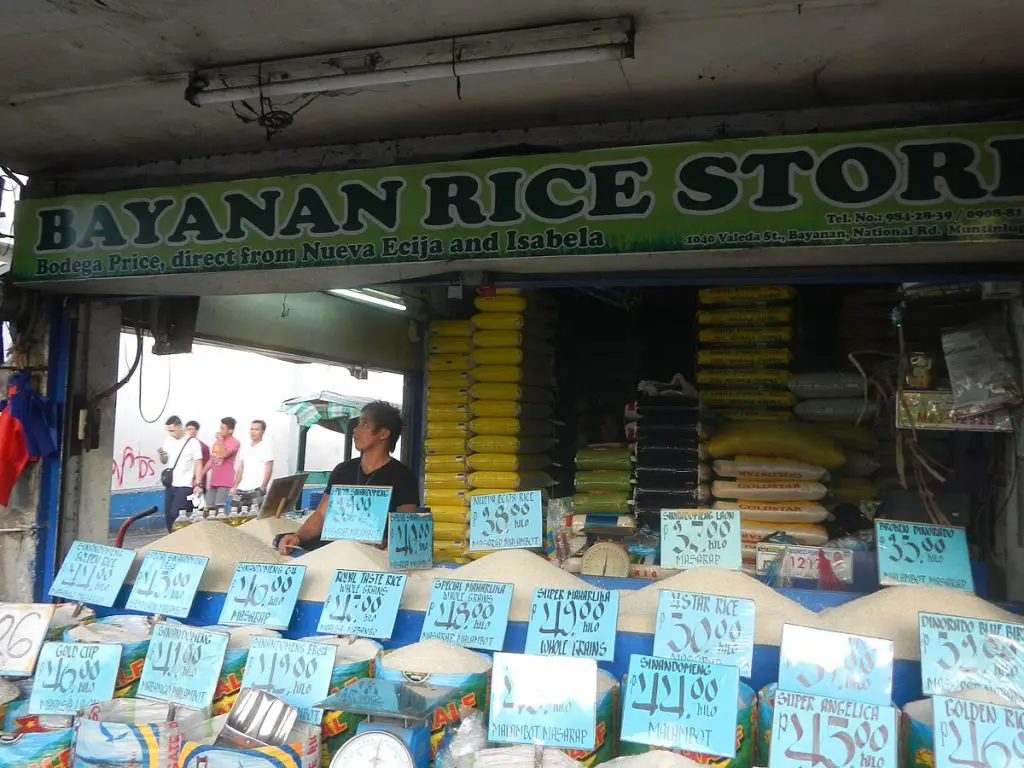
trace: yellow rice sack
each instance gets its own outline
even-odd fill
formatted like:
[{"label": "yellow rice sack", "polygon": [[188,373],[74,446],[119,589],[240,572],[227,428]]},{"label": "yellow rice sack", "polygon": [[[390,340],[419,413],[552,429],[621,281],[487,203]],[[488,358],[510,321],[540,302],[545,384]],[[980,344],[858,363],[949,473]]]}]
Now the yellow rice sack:
[{"label": "yellow rice sack", "polygon": [[474,299],[474,306],[480,312],[510,313],[525,314],[547,320],[553,319],[555,315],[551,308],[551,304],[541,296],[534,294],[529,295],[521,294],[500,294],[490,297],[483,297],[479,296]]},{"label": "yellow rice sack", "polygon": [[443,388],[466,389],[470,387],[472,382],[469,374],[465,371],[436,371],[428,373],[428,386],[430,389],[437,388]]},{"label": "yellow rice sack", "polygon": [[433,541],[433,552],[435,559],[446,559],[450,557],[463,557],[468,551],[468,538],[465,540],[458,541],[438,540]]},{"label": "yellow rice sack", "polygon": [[729,421],[789,421],[793,420],[794,416],[792,412],[787,410],[775,410],[775,411],[751,409],[716,409],[715,414]]},{"label": "yellow rice sack", "polygon": [[781,532],[792,537],[802,545],[811,546],[822,546],[827,543],[829,537],[826,529],[822,525],[781,522],[763,522],[745,519],[741,519],[741,543],[744,559],[753,559],[756,555],[756,544],[760,541],[776,532]]},{"label": "yellow rice sack", "polygon": [[434,524],[434,541],[453,540],[469,540],[469,529],[467,524],[463,523],[458,523],[440,522],[435,519]]},{"label": "yellow rice sack", "polygon": [[477,471],[470,474],[469,481],[473,489],[504,490],[537,489],[551,486],[554,482],[545,472],[515,472]]},{"label": "yellow rice sack", "polygon": [[701,329],[698,333],[698,339],[701,343],[710,344],[768,344],[787,343],[791,341],[793,336],[792,329],[787,326],[776,326],[752,327],[709,327]]},{"label": "yellow rice sack", "polygon": [[737,309],[704,310],[697,313],[697,320],[700,325],[742,326],[747,325],[769,325],[790,323],[793,318],[793,308],[788,306],[777,306],[773,307],[760,307]]},{"label": "yellow rice sack", "polygon": [[428,372],[453,371],[468,371],[472,366],[472,362],[468,354],[453,355],[447,354],[433,354],[428,357],[427,366]]},{"label": "yellow rice sack", "polygon": [[434,489],[462,489],[468,487],[469,479],[468,473],[460,472],[427,472],[424,477],[424,487]]},{"label": "yellow rice sack", "polygon": [[429,332],[431,336],[442,337],[462,337],[469,338],[472,333],[472,325],[469,320],[437,320],[431,322],[429,326]]},{"label": "yellow rice sack", "polygon": [[700,403],[709,407],[742,407],[747,406],[757,408],[775,407],[784,408],[793,407],[796,403],[796,396],[787,390],[700,390]]},{"label": "yellow rice sack", "polygon": [[466,506],[437,506],[430,509],[435,525],[442,523],[468,524],[470,517],[470,509]]},{"label": "yellow rice sack", "polygon": [[471,398],[470,393],[468,388],[442,388],[428,387],[427,392],[427,403],[428,407],[433,405],[464,404],[468,404]]},{"label": "yellow rice sack", "polygon": [[878,487],[875,483],[865,478],[849,477],[839,477],[834,480],[829,489],[829,497],[831,501],[838,503],[858,504],[863,501],[877,500],[880,495]]},{"label": "yellow rice sack", "polygon": [[753,304],[765,302],[788,301],[796,298],[796,290],[790,286],[774,285],[739,285],[735,286],[712,287],[700,289],[698,293],[699,302],[706,305],[729,304]]},{"label": "yellow rice sack", "polygon": [[[519,383],[531,386],[546,387],[553,387],[555,382],[551,370],[526,368],[518,366],[477,366],[470,371],[472,378],[475,382],[496,383]],[[514,398],[495,398],[499,399],[516,399]]]},{"label": "yellow rice sack", "polygon": [[448,472],[463,472],[468,468],[467,455],[427,455],[424,460],[424,468],[427,473]]},{"label": "yellow rice sack", "polygon": [[727,480],[719,480],[712,483],[712,495],[717,499],[761,501],[817,501],[825,497],[828,490],[823,484],[817,482],[742,480],[731,481]]},{"label": "yellow rice sack", "polygon": [[812,428],[821,434],[829,437],[845,449],[871,453],[878,449],[880,443],[874,436],[869,428],[852,424],[830,423],[815,424]]},{"label": "yellow rice sack", "polygon": [[469,424],[466,422],[444,421],[428,422],[427,427],[427,439],[442,438],[469,437]]},{"label": "yellow rice sack", "polygon": [[790,364],[793,359],[792,351],[785,348],[767,348],[765,349],[702,349],[698,351],[697,359],[699,366],[742,367],[782,366]]},{"label": "yellow rice sack", "polygon": [[739,455],[762,456],[794,459],[830,469],[842,466],[845,462],[845,455],[837,443],[811,428],[799,423],[767,422],[731,422],[723,425],[707,444],[708,453],[713,458],[727,458]]},{"label": "yellow rice sack", "polygon": [[554,426],[551,422],[536,420],[527,420],[515,418],[475,418],[469,423],[469,427],[474,435],[517,435],[525,437],[544,437],[554,434]]},{"label": "yellow rice sack", "polygon": [[447,456],[465,454],[469,452],[468,441],[460,437],[458,438],[435,438],[427,439],[424,444],[425,450],[427,455]]},{"label": "yellow rice sack", "polygon": [[488,471],[511,472],[541,470],[551,465],[551,457],[544,455],[528,455],[506,454],[474,453],[467,458],[467,463],[470,469],[476,471],[484,470]]},{"label": "yellow rice sack", "polygon": [[535,336],[551,336],[551,326],[532,317],[528,314],[513,313],[484,312],[473,316],[472,320],[475,330],[518,331]]},{"label": "yellow rice sack", "polygon": [[510,400],[475,400],[470,405],[470,410],[473,416],[480,417],[541,419],[547,419],[551,417],[553,409],[550,404],[542,403],[521,403]]},{"label": "yellow rice sack", "polygon": [[443,404],[437,405],[428,403],[427,408],[427,417],[428,423],[435,422],[466,421],[471,416],[469,404]]},{"label": "yellow rice sack", "polygon": [[453,354],[460,355],[469,354],[472,350],[472,344],[469,337],[446,337],[438,336],[431,339],[428,345],[428,350],[431,355]]},{"label": "yellow rice sack", "polygon": [[742,519],[757,522],[768,522],[799,523],[810,524],[822,522],[828,518],[828,512],[826,508],[816,502],[804,501],[793,501],[777,502],[739,500],[735,501],[715,501],[714,509],[737,509],[740,513]]},{"label": "yellow rice sack", "polygon": [[769,457],[741,456],[731,460],[716,460],[713,464],[714,472],[718,477],[763,480],[819,481],[827,475],[827,471],[822,467],[794,460]]},{"label": "yellow rice sack", "polygon": [[543,453],[551,448],[554,443],[553,439],[544,437],[534,438],[504,435],[477,435],[469,439],[469,448],[473,453],[492,454],[536,454]]},{"label": "yellow rice sack", "polygon": [[424,491],[424,500],[425,506],[432,509],[435,507],[454,507],[461,506],[468,507],[469,503],[468,489],[448,489],[426,488]]},{"label": "yellow rice sack", "polygon": [[476,349],[470,355],[474,365],[479,366],[497,365],[506,366],[522,366],[536,368],[549,368],[554,364],[550,355],[533,350],[524,349],[516,347],[493,347]]},{"label": "yellow rice sack", "polygon": [[535,402],[546,403],[554,401],[554,392],[550,389],[541,387],[525,386],[516,383],[482,382],[473,385],[470,389],[470,394],[474,399],[485,400],[509,400],[521,402]]},{"label": "yellow rice sack", "polygon": [[792,375],[786,370],[769,368],[757,369],[722,369],[706,368],[699,371],[696,376],[697,384],[702,386],[731,388],[736,387],[785,387]]}]

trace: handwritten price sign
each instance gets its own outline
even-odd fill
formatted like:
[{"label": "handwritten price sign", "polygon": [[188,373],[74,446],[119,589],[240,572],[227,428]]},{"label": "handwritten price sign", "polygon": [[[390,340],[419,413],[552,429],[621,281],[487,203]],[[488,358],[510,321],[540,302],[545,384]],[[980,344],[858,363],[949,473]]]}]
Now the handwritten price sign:
[{"label": "handwritten price sign", "polygon": [[0,603],[0,676],[26,677],[32,674],[38,656],[55,609],[54,605],[38,604]]},{"label": "handwritten price sign", "polygon": [[935,765],[939,768],[958,766],[962,768],[1017,768],[1024,764],[1024,709],[1013,708],[936,695],[933,699],[934,717],[934,747]]},{"label": "handwritten price sign", "polygon": [[198,587],[208,562],[208,557],[149,550],[145,556],[126,604],[127,609],[146,613],[183,618],[188,616]]},{"label": "handwritten price sign", "polygon": [[43,645],[37,665],[29,705],[29,713],[37,715],[75,715],[79,709],[112,698],[122,649],[120,645],[110,644],[62,643],[48,642]]},{"label": "handwritten price sign", "polygon": [[773,717],[772,744],[769,768],[805,768],[809,766],[826,766],[830,768],[898,768],[897,747],[898,737],[896,711],[893,707],[861,703],[777,690]]},{"label": "handwritten price sign", "polygon": [[253,625],[283,630],[288,628],[299,596],[300,589],[305,573],[305,566],[280,565],[253,563],[239,563],[234,572],[220,616],[219,623],[230,626],[243,625]]},{"label": "handwritten price sign", "polygon": [[737,667],[632,655],[630,663],[625,694],[621,736],[625,741],[728,758],[735,757],[737,704],[739,693],[739,673]]},{"label": "handwritten price sign", "polygon": [[200,629],[161,622],[155,625],[141,674],[138,696],[195,708],[207,708],[212,701],[223,664],[229,638],[227,633]]},{"label": "handwritten price sign", "polygon": [[395,570],[409,570],[430,568],[433,564],[433,520],[431,515],[424,513],[396,513],[390,516],[388,531],[388,543],[389,567]]},{"label": "handwritten price sign", "polygon": [[656,619],[653,655],[658,657],[738,666],[741,675],[749,677],[751,673],[754,639],[755,604],[752,600],[697,593],[661,590]]},{"label": "handwritten price sign", "polygon": [[513,584],[439,579],[434,579],[428,607],[419,639],[440,639],[461,647],[489,650],[499,650],[503,647],[513,593]]},{"label": "handwritten price sign", "polygon": [[597,676],[596,661],[589,659],[494,653],[493,662],[488,739],[494,742],[537,745],[590,751],[594,748],[596,737],[595,711]]},{"label": "handwritten price sign", "polygon": [[713,567],[736,570],[742,567],[741,533],[739,513],[736,509],[725,510],[695,511],[683,510],[662,510],[661,563],[663,567],[690,569],[701,567]]},{"label": "handwritten price sign", "polygon": [[994,691],[1017,704],[1024,704],[1024,629],[1021,625],[920,612],[919,617],[923,692],[930,695],[954,694],[964,690],[979,688]]},{"label": "handwritten price sign", "polygon": [[135,557],[134,551],[74,540],[50,590],[48,595],[82,603],[88,603],[105,607],[113,606]]},{"label": "handwritten price sign", "polygon": [[337,570],[331,586],[316,631],[325,634],[358,636],[383,640],[391,638],[407,579],[406,574],[397,574],[344,570]]},{"label": "handwritten price sign", "polygon": [[875,520],[880,584],[885,585],[917,585],[938,586],[974,592],[974,584],[964,528],[915,524],[882,520]]},{"label": "handwritten price sign", "polygon": [[565,589],[536,588],[533,593],[525,650],[530,654],[568,656],[591,658],[601,661],[611,661],[614,656],[617,618],[619,606],[619,593],[608,590]]},{"label": "handwritten price sign", "polygon": [[299,710],[298,719],[303,722],[319,725],[324,711],[314,708],[315,704],[326,698],[334,665],[336,649],[333,645],[263,637],[253,637],[242,682],[242,688],[251,687],[263,690],[287,702]]},{"label": "handwritten price sign", "polygon": [[891,701],[894,650],[892,641],[786,624],[783,629],[778,686],[782,690],[850,700],[868,704],[888,705]]},{"label": "handwritten price sign", "polygon": [[535,548],[543,545],[543,510],[542,495],[540,491],[526,491],[522,492],[474,496],[470,503],[470,551],[520,548]]},{"label": "handwritten price sign", "polygon": [[366,543],[377,544],[383,541],[393,488],[377,486],[333,486],[330,492],[321,536],[325,540],[352,540]]}]

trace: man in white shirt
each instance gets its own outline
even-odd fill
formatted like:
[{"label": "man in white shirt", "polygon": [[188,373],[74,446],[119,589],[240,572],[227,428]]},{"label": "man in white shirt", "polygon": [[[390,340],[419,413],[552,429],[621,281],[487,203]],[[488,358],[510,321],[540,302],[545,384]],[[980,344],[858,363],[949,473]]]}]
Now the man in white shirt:
[{"label": "man in white shirt", "polygon": [[166,525],[169,532],[180,510],[190,511],[192,507],[188,497],[201,489],[203,474],[202,451],[198,440],[187,435],[178,416],[172,416],[165,421],[168,435],[158,452],[161,463],[170,466],[162,472],[161,479],[165,488],[164,503],[164,512]]},{"label": "man in white shirt", "polygon": [[266,494],[271,478],[274,460],[270,445],[264,439],[266,428],[266,421],[256,420],[250,424],[250,444],[244,446],[239,450],[234,486],[231,491],[231,495],[240,501],[249,504],[261,500]]}]

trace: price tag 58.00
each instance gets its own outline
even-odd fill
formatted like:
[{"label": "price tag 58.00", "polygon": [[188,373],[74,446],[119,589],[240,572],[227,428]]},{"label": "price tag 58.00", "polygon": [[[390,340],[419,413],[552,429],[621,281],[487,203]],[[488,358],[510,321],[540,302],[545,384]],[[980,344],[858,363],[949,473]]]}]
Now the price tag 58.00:
[{"label": "price tag 58.00", "polygon": [[542,518],[543,512],[542,495],[540,491],[518,492],[475,496],[471,499],[470,536],[470,551],[498,549],[530,548],[543,546],[543,531]]},{"label": "price tag 58.00", "polygon": [[34,604],[0,603],[0,676],[26,677],[31,675],[56,607],[51,604]]},{"label": "price tag 58.00", "polygon": [[964,768],[1017,768],[1024,764],[1024,710],[964,699],[935,696],[933,700],[935,745],[934,750],[936,766],[960,766]]}]

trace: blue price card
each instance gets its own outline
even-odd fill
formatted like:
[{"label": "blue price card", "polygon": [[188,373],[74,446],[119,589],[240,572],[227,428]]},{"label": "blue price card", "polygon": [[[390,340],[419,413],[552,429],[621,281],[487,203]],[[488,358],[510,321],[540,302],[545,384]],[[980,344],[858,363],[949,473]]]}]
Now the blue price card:
[{"label": "blue price card", "polygon": [[741,527],[738,510],[662,510],[661,566],[685,569],[705,567],[739,570],[742,566]]},{"label": "blue price card", "polygon": [[591,751],[596,743],[596,719],[597,667],[593,659],[494,653],[491,680],[488,737],[491,742],[523,744]]},{"label": "blue price card", "polygon": [[893,707],[842,700],[802,693],[795,693],[779,689],[775,695],[769,768],[807,768],[811,766],[898,768],[898,743],[897,710]]},{"label": "blue price card", "polygon": [[149,550],[145,555],[126,604],[127,609],[151,614],[184,618],[188,616],[202,577],[208,562],[208,557]]},{"label": "blue price card", "polygon": [[933,700],[934,728],[934,764],[939,768],[962,766],[966,768],[1017,768],[1024,764],[1024,709],[936,695]]},{"label": "blue price card", "polygon": [[433,517],[428,513],[396,513],[391,514],[388,529],[388,553],[389,567],[393,570],[411,570],[431,568],[433,564]]},{"label": "blue price card", "polygon": [[220,675],[229,639],[228,633],[195,628],[189,626],[160,622],[155,625],[145,659],[137,696],[195,708],[207,708],[212,701]]},{"label": "blue price card", "polygon": [[135,551],[80,541],[74,541],[49,591],[49,595],[80,603],[88,603],[105,607],[113,606],[126,577],[134,561]]},{"label": "blue price card", "polygon": [[69,643],[46,642],[43,646],[37,662],[29,704],[29,713],[35,715],[62,715],[73,716],[82,708],[112,698],[123,646],[116,644]]},{"label": "blue price card", "polygon": [[871,704],[886,705],[891,704],[894,650],[893,641],[787,624],[783,628],[778,685],[779,689]]},{"label": "blue price card", "polygon": [[754,640],[755,604],[753,600],[708,594],[661,590],[656,618],[653,655],[657,657],[737,666],[742,676],[747,677],[751,675]]},{"label": "blue price card", "polygon": [[595,659],[599,661],[611,661],[614,657],[619,600],[619,593],[613,590],[536,588],[533,592],[525,650],[528,654],[571,656]]},{"label": "blue price card", "polygon": [[919,617],[922,687],[924,693],[930,695],[954,694],[969,689],[980,688],[998,693],[1015,704],[1024,704],[1024,625],[921,612]]},{"label": "blue price card", "polygon": [[317,626],[317,632],[334,635],[352,635],[388,641],[391,637],[407,579],[405,574],[386,573],[346,570],[337,570],[335,574]]},{"label": "blue price card", "polygon": [[230,626],[252,625],[282,630],[288,629],[299,597],[299,592],[305,573],[305,566],[255,563],[239,563],[236,567],[220,614],[219,623]]},{"label": "blue price card", "polygon": [[875,520],[879,577],[881,585],[917,585],[945,587],[974,593],[974,584],[965,531],[963,528],[908,523],[884,520]]},{"label": "blue price card", "polygon": [[302,722],[319,725],[324,711],[315,709],[315,705],[325,699],[328,692],[337,649],[331,644],[306,642],[267,637],[253,637],[242,681],[242,688],[251,687],[263,690],[294,706],[299,710],[298,719]]},{"label": "blue price card", "polygon": [[383,541],[388,518],[392,488],[379,486],[333,486],[330,492],[321,537],[325,540],[352,540],[365,543],[378,544]]},{"label": "blue price card", "polygon": [[543,504],[541,491],[523,491],[475,496],[470,501],[470,551],[485,551],[501,549],[534,548],[543,546]]},{"label": "blue price card", "polygon": [[419,639],[440,639],[461,647],[494,651],[502,649],[510,611],[513,592],[513,584],[456,580],[452,579],[434,579],[428,606]]},{"label": "blue price card", "polygon": [[736,667],[698,662],[632,655],[630,661],[625,693],[621,737],[624,741],[721,757],[733,758],[736,751],[736,723],[739,695],[739,672]]}]

